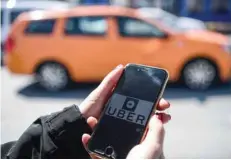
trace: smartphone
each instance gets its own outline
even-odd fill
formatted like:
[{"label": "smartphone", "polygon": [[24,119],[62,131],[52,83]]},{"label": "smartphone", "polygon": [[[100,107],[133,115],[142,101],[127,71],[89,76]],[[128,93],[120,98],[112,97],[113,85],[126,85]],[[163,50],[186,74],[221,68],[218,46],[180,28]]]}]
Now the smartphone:
[{"label": "smartphone", "polygon": [[102,158],[112,158],[116,159],[125,158],[131,149],[136,145],[140,143],[146,131],[147,125],[152,114],[155,110],[158,103],[162,95],[168,80],[168,73],[166,70],[149,66],[134,64],[127,64],[122,74],[109,99],[105,105],[104,110],[95,129],[92,134],[87,147],[89,153],[97,157]]}]

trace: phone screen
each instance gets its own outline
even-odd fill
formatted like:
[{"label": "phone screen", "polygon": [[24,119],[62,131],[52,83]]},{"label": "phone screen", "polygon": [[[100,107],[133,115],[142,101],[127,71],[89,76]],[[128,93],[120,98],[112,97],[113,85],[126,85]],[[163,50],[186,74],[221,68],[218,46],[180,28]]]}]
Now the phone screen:
[{"label": "phone screen", "polygon": [[106,157],[115,158],[126,158],[127,154],[131,150],[133,146],[137,145],[140,141],[142,137],[146,127],[147,123],[155,105],[157,102],[160,93],[162,89],[165,84],[167,78],[167,74],[164,70],[155,68],[133,65],[128,65],[125,69],[111,97],[105,107],[104,115],[101,118],[94,133],[93,131],[92,137],[88,145],[89,150],[93,151]]}]

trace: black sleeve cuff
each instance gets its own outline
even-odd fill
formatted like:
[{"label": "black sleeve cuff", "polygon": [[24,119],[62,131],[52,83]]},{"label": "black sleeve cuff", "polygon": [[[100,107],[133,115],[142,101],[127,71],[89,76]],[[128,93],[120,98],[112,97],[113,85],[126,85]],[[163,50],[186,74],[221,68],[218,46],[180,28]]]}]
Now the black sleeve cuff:
[{"label": "black sleeve cuff", "polygon": [[88,132],[89,130],[89,128],[84,117],[82,115],[79,109],[76,105],[73,105],[73,106],[66,108],[61,112],[55,113],[46,120],[46,122],[48,129],[49,133],[52,137],[56,139],[60,137],[62,135],[61,132],[66,131],[70,131],[74,132],[79,131]]},{"label": "black sleeve cuff", "polygon": [[[69,158],[73,157],[77,158],[74,156],[81,157],[82,157],[81,154],[85,155],[86,153],[81,140],[83,134],[86,133],[91,134],[91,129],[86,122],[85,118],[82,115],[79,109],[76,105],[73,105],[73,106],[66,108],[61,112],[58,112],[46,117],[44,123],[45,123],[44,127],[44,129],[48,131],[42,133],[48,134],[49,139],[45,139],[43,140],[43,144],[47,144],[47,146],[44,145],[44,149],[48,151],[49,149],[49,153],[53,155],[52,157],[61,157],[68,158],[69,154]],[[48,142],[50,138],[51,142]],[[76,152],[78,152],[77,156],[76,154]],[[46,137],[48,136],[44,136],[42,137]]]}]

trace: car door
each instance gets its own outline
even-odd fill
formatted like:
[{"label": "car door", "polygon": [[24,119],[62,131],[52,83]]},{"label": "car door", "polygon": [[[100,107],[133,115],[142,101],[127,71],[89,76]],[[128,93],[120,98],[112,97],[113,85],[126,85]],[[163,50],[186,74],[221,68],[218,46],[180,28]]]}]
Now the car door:
[{"label": "car door", "polygon": [[108,57],[109,56],[105,57],[105,55],[110,54],[110,49],[107,44],[110,43],[108,35],[108,31],[109,29],[108,24],[108,20],[107,16],[77,16],[75,17],[69,17],[64,23],[65,28],[64,31],[64,37],[61,37],[61,41],[63,46],[61,49],[63,54],[64,52],[66,57],[64,57],[71,67],[74,78],[78,81],[97,81],[102,79],[111,68],[109,70],[107,64],[110,64]]},{"label": "car door", "polygon": [[165,33],[163,32],[152,24],[138,18],[125,16],[117,16],[115,18],[117,22],[118,37],[113,49],[114,51],[119,52],[117,53],[121,55],[120,63],[140,63],[144,64],[149,65],[161,66],[162,61],[161,60],[162,56],[163,56],[162,52],[166,52],[167,54],[167,48],[164,47],[167,46],[167,41],[165,37]]}]

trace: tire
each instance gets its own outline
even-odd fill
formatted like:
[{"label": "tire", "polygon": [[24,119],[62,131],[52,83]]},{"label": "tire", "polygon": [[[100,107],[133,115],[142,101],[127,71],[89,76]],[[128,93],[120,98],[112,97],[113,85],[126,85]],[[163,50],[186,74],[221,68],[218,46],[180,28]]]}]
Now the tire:
[{"label": "tire", "polygon": [[38,81],[41,87],[42,87],[49,91],[59,91],[65,89],[70,84],[70,80],[69,75],[66,68],[62,65],[58,63],[54,62],[46,62],[38,67],[36,74],[36,78]]},{"label": "tire", "polygon": [[206,59],[197,59],[192,61],[191,61],[187,64],[184,67],[182,75],[184,84],[189,88],[195,90],[206,90],[208,89],[216,83],[218,79],[218,73],[216,65],[215,65],[210,61]]}]

